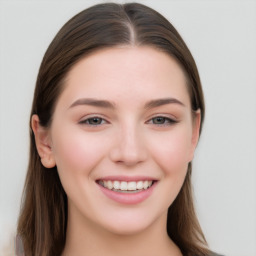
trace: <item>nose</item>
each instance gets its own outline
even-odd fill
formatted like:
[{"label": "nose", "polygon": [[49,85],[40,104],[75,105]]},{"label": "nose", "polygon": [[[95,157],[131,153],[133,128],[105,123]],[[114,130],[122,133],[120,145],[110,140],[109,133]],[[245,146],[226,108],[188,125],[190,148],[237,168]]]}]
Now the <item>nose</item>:
[{"label": "nose", "polygon": [[114,146],[110,152],[110,157],[112,161],[127,166],[133,166],[139,163],[140,163],[144,162],[147,158],[147,152],[143,134],[138,128],[126,127],[122,129],[120,129],[120,130],[116,135]]}]

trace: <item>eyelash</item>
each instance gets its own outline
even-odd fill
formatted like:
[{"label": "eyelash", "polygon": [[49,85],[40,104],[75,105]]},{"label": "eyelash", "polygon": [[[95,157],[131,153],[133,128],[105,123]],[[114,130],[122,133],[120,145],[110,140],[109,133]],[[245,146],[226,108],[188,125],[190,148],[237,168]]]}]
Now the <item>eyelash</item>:
[{"label": "eyelash", "polygon": [[[174,124],[178,122],[178,121],[175,120],[164,116],[156,116],[147,121],[146,123],[159,126],[169,126]],[[78,123],[81,124],[82,124],[90,126],[95,127],[108,123],[105,119],[97,116],[94,116],[83,120]],[[161,123],[156,123],[156,122],[160,122]],[[97,122],[98,120],[98,124]]]},{"label": "eyelash", "polygon": [[[103,124],[102,122],[104,122],[104,124],[108,123],[105,119],[97,116],[94,116],[83,120],[78,123],[80,124],[84,124],[90,126],[99,126]],[[101,122],[99,123],[95,123],[93,124],[92,122],[97,120]]]},{"label": "eyelash", "polygon": [[[169,126],[174,124],[178,122],[179,121],[174,120],[174,119],[163,116],[156,116],[152,118],[146,123],[148,123],[159,126]],[[154,123],[154,120],[157,120],[158,118],[158,121],[162,121],[159,123]]]}]

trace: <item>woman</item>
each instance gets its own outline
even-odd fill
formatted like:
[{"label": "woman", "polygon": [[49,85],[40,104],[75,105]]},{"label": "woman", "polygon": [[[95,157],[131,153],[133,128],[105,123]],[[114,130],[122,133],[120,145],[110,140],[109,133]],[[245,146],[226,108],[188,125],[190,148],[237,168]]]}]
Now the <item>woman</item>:
[{"label": "woman", "polygon": [[31,115],[31,139],[30,158],[25,187],[23,205],[18,224],[18,234],[21,239],[25,256],[68,255],[174,255],[211,255],[194,211],[191,188],[191,163],[201,130],[204,118],[204,100],[198,72],[193,58],[183,40],[173,26],[157,12],[143,5],[134,3],[121,5],[108,3],[94,6],[80,13],[67,22],[55,37],[45,54],[38,75]]}]

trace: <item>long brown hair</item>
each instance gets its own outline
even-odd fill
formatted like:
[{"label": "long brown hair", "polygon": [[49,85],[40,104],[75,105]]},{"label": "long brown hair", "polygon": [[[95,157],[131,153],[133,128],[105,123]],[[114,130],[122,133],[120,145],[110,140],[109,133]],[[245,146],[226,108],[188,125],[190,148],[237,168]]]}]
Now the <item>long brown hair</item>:
[{"label": "long brown hair", "polygon": [[[187,86],[191,101],[192,110],[201,110],[201,128],[204,118],[204,99],[197,67],[191,54],[184,41],[174,27],[161,15],[153,9],[137,3],[122,4],[106,3],[93,6],[76,15],[65,24],[57,34],[48,48],[41,64],[36,84],[31,114],[38,114],[40,121],[40,125],[49,128],[57,100],[63,89],[66,75],[72,66],[86,55],[99,49],[121,45],[133,45],[137,46],[146,45],[164,52],[174,58],[183,70],[187,81]],[[19,219],[17,232],[23,243],[25,256],[52,256],[61,254],[65,244],[67,220],[67,197],[59,179],[57,168],[47,169],[42,165],[36,148],[34,136],[30,127],[30,156],[28,170],[24,190],[22,207]],[[197,219],[194,208],[191,187],[191,164],[190,162],[184,183],[177,197],[168,210],[167,231],[169,236],[186,256],[196,255],[201,256],[209,253],[205,239]]]}]

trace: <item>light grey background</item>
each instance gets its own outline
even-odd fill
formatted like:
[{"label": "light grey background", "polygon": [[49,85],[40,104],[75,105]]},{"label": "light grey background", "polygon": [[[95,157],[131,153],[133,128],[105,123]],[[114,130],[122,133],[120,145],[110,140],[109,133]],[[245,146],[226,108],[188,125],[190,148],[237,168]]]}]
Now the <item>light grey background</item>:
[{"label": "light grey background", "polygon": [[[156,1],[138,1],[154,8],[167,17],[179,31],[188,45],[198,65],[206,98],[206,118],[203,134],[198,147],[194,163],[194,185],[196,204],[201,224],[211,248],[226,255],[235,256],[256,256],[256,105],[256,1],[242,0],[238,1],[190,0]],[[26,170],[28,157],[28,131],[29,115],[37,72],[44,53],[48,45],[62,25],[76,13],[91,5],[103,1],[62,1],[58,0],[46,1],[10,1],[0,1],[0,248],[6,244],[14,233]]]}]

